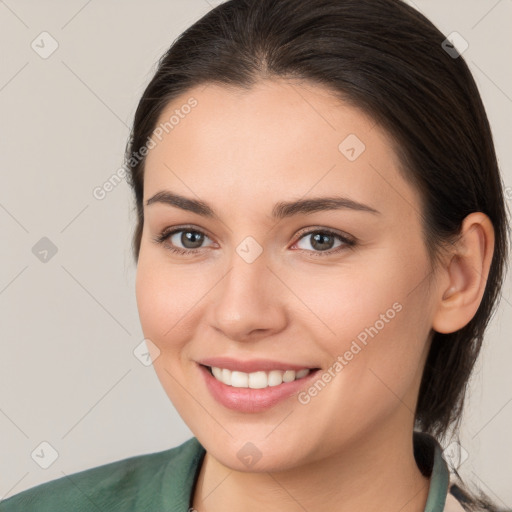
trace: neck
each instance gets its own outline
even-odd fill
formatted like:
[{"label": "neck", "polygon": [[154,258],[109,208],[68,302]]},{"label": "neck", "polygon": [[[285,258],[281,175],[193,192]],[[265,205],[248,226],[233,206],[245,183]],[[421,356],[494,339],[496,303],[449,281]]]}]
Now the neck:
[{"label": "neck", "polygon": [[364,435],[349,444],[347,448],[333,454],[329,458],[316,461],[285,471],[252,473],[235,471],[223,465],[206,452],[193,497],[193,506],[198,512],[209,512],[240,510],[255,512],[264,509],[270,512],[291,512],[315,510],[345,512],[356,510],[387,512],[423,512],[429,489],[429,479],[422,475],[414,459],[411,427],[407,430],[381,429],[370,437]]}]

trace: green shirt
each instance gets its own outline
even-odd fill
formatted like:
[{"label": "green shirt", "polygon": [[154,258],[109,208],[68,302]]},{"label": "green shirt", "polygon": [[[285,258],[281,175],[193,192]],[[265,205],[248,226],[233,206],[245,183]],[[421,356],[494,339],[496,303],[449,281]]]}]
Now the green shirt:
[{"label": "green shirt", "polygon": [[[0,512],[154,512],[188,512],[191,504],[194,488],[205,452],[204,448],[194,436],[177,447],[160,452],[136,456],[79,472],[33,487],[0,502]],[[461,506],[450,497],[455,508],[444,504],[448,494],[449,478],[448,468],[441,454],[441,447],[433,437],[427,434],[414,432],[414,453],[419,469],[427,476],[431,476],[429,492],[425,512],[445,512],[456,509]]]}]

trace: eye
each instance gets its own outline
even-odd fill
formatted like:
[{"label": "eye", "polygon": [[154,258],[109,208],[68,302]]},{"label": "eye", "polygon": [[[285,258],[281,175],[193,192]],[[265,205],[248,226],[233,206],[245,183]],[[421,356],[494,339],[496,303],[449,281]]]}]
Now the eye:
[{"label": "eye", "polygon": [[[355,240],[339,233],[326,229],[315,229],[302,234],[299,240],[295,245],[299,245],[303,240],[305,241],[309,240],[309,242],[302,244],[305,246],[299,248],[315,253],[320,256],[325,255],[322,253],[332,254],[353,246],[355,245]],[[308,245],[313,248],[312,252],[307,246]],[[336,241],[339,241],[338,245],[335,245]]]},{"label": "eye", "polygon": [[166,229],[153,240],[157,243],[162,244],[168,249],[173,252],[181,254],[189,254],[196,253],[203,248],[202,245],[205,240],[210,238],[202,231],[192,227],[183,227],[170,230]]},{"label": "eye", "polygon": [[[315,256],[328,256],[356,245],[356,241],[349,236],[327,229],[318,228],[302,234],[299,239],[294,245],[299,247],[299,249],[305,250]],[[164,245],[166,249],[178,254],[189,255],[197,254],[204,248],[203,244],[206,239],[211,240],[203,231],[193,227],[182,227],[176,228],[167,228],[153,240],[157,243]],[[298,245],[309,238],[309,244],[304,244],[306,247],[302,247]],[[307,247],[307,245],[312,246],[312,250]]]}]

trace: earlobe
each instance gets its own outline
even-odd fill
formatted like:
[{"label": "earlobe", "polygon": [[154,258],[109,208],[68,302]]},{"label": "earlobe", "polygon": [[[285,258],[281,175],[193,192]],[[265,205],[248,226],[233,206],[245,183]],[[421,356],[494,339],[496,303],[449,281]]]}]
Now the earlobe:
[{"label": "earlobe", "polygon": [[449,261],[445,268],[441,269],[444,279],[440,279],[439,296],[433,319],[432,328],[436,331],[442,333],[449,333],[457,331],[469,323],[478,309],[484,293],[494,250],[494,229],[488,216],[481,212],[470,213],[464,220],[461,229],[460,237],[454,246],[450,256]]}]

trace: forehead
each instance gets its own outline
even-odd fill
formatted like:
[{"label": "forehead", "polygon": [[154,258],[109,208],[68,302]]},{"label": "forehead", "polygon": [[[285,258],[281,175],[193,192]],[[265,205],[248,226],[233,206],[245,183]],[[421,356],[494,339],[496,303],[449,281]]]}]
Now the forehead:
[{"label": "forehead", "polygon": [[375,205],[380,209],[392,208],[406,210],[419,204],[417,193],[403,180],[398,171],[399,163],[390,137],[371,117],[333,95],[329,90],[319,85],[279,80],[264,80],[247,90],[210,83],[191,89],[168,104],[161,114],[152,136],[155,144],[147,156],[145,168],[145,199],[165,187],[219,202],[223,200],[258,203],[267,199],[282,199],[283,194],[294,197],[338,192]]}]

